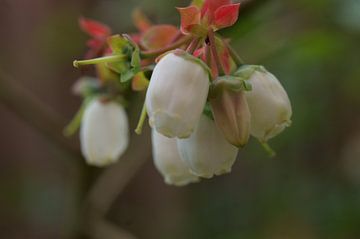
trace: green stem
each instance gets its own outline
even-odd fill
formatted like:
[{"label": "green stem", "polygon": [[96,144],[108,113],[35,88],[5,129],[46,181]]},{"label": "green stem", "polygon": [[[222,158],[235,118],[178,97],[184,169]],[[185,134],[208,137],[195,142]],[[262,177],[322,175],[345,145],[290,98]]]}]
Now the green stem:
[{"label": "green stem", "polygon": [[160,49],[155,50],[143,51],[141,52],[141,56],[145,58],[153,58],[158,56],[168,51],[173,50],[177,48],[190,42],[193,38],[192,36],[185,36],[172,44]]},{"label": "green stem", "polygon": [[199,44],[200,40],[200,38],[196,38],[192,40],[189,46],[186,50],[189,54],[193,54],[194,52],[197,48]]},{"label": "green stem", "polygon": [[237,66],[240,66],[245,64],[244,60],[241,58],[235,50],[228,42],[224,41],[224,43],[228,49],[230,53],[231,56],[235,62]]},{"label": "green stem", "polygon": [[139,135],[142,133],[142,129],[147,115],[147,111],[145,103],[144,103],[141,114],[138,124],[135,130],[135,133]]},{"label": "green stem", "polygon": [[103,63],[109,63],[118,61],[126,59],[125,58],[125,56],[121,55],[111,55],[113,56],[108,56],[97,58],[86,60],[76,60],[73,62],[73,66],[77,68],[81,66],[88,65],[98,64]]},{"label": "green stem", "polygon": [[84,102],[69,124],[66,126],[63,132],[63,134],[67,137],[69,137],[73,135],[79,128],[81,124],[81,122],[85,108],[87,104]]},{"label": "green stem", "polygon": [[271,147],[268,143],[264,142],[260,142],[261,145],[268,155],[268,156],[272,158],[276,156],[276,153]]}]

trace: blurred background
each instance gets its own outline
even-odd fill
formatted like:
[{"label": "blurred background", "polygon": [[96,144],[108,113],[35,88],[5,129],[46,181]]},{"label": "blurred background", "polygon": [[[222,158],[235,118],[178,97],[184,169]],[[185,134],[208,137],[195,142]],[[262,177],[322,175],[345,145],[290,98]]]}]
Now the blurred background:
[{"label": "blurred background", "polygon": [[[82,73],[72,67],[72,60],[81,58],[86,49],[85,43],[87,36],[78,29],[78,16],[92,17],[109,25],[118,33],[135,31],[131,18],[131,11],[138,6],[156,23],[180,23],[175,6],[186,6],[190,1],[170,0],[0,0],[0,238],[57,239],[78,238],[213,239],[360,239],[360,0],[252,0],[243,5],[238,23],[231,29],[224,30],[221,34],[232,38],[232,43],[247,63],[262,64],[280,79],[291,99],[294,113],[292,127],[270,142],[279,155],[271,160],[254,139],[241,151],[231,174],[181,188],[167,186],[153,165],[148,128],[142,136],[132,136],[132,144],[120,163],[104,170],[88,167],[79,154],[78,135],[68,138],[63,137],[61,131],[80,106],[82,100],[72,95],[71,86]],[[141,95],[131,107],[130,116],[133,130],[141,108]]]}]

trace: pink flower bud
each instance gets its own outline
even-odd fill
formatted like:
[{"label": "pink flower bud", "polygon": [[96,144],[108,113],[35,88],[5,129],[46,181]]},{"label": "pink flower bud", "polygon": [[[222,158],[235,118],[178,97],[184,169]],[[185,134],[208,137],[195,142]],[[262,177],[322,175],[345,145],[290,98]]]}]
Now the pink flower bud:
[{"label": "pink flower bud", "polygon": [[215,89],[213,90],[217,93],[210,100],[211,105],[215,122],[217,126],[220,130],[227,141],[233,145],[240,148],[247,144],[249,138],[250,132],[250,113],[244,91],[240,89],[239,90],[235,90],[228,88],[226,84],[226,80],[219,79],[215,81],[213,85]]}]

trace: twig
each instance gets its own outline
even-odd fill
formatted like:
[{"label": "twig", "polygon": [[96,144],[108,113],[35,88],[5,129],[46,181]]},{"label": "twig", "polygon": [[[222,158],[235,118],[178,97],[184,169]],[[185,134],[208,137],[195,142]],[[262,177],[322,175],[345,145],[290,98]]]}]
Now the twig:
[{"label": "twig", "polygon": [[80,151],[70,143],[68,139],[64,137],[62,133],[66,120],[55,111],[50,108],[24,87],[19,84],[15,80],[0,69],[0,100],[6,107],[41,133],[48,139],[59,146],[72,156],[79,158],[81,158]]}]

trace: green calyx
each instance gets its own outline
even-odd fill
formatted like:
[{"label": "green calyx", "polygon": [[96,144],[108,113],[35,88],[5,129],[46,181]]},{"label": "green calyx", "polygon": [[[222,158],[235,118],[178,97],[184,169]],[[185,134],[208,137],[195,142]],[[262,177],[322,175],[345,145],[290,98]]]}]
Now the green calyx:
[{"label": "green calyx", "polygon": [[233,75],[242,79],[243,80],[249,80],[254,73],[257,72],[267,72],[267,71],[263,66],[257,65],[242,65]]},{"label": "green calyx", "polygon": [[245,91],[251,91],[252,87],[249,81],[245,80],[241,77],[235,76],[231,75],[233,76],[223,76],[219,77],[214,81],[211,83],[209,93],[209,98],[215,98],[224,91],[230,91],[234,92]]},{"label": "green calyx", "polygon": [[201,60],[202,59],[197,58],[183,50],[179,49],[177,49],[168,53],[174,53],[177,56],[181,57],[186,60],[191,61],[199,65],[211,76],[211,70],[206,63]]}]

